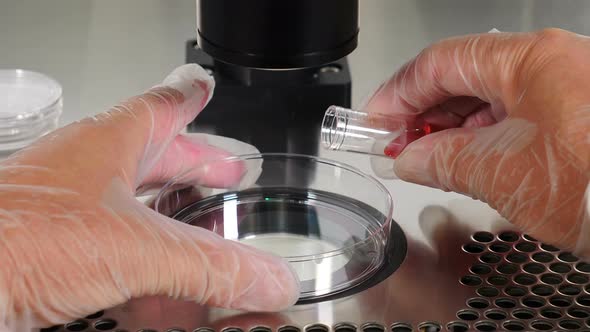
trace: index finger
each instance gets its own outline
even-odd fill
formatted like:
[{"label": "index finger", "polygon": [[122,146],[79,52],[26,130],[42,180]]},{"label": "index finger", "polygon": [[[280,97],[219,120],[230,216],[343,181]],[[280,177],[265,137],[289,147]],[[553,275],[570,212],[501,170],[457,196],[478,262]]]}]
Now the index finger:
[{"label": "index finger", "polygon": [[490,104],[505,103],[513,97],[519,68],[537,39],[535,33],[495,33],[493,34],[479,34],[447,39],[434,44],[424,50],[415,58],[406,64],[377,90],[364,108],[366,112],[394,114],[411,119],[454,97],[475,97]]},{"label": "index finger", "polygon": [[[214,80],[205,70],[195,64],[188,64],[177,68],[159,85],[140,95],[131,98],[107,112],[69,125],[43,137],[26,150],[22,151],[6,163],[16,165],[42,166],[55,171],[54,176],[39,179],[37,184],[65,187],[89,194],[102,195],[102,188],[116,178],[122,179],[133,191],[141,183],[167,151],[171,143],[176,143],[175,139],[180,131],[195,118],[210,98],[214,87]],[[198,151],[184,141],[183,148],[175,151],[190,154],[194,162],[199,156]],[[9,181],[31,181],[21,178],[14,178]]]}]

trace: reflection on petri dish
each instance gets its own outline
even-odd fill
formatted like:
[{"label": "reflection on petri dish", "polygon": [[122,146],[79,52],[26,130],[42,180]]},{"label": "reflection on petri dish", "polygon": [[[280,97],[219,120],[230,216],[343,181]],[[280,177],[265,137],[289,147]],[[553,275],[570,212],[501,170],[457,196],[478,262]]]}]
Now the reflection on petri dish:
[{"label": "reflection on petri dish", "polygon": [[[288,261],[302,282],[300,300],[330,295],[349,290],[371,277],[383,264],[388,243],[392,209],[391,198],[385,189],[375,180],[352,168],[314,157],[283,154],[262,154],[225,159],[222,166],[208,164],[190,174],[181,175],[163,188],[156,201],[156,209],[160,212],[182,222],[209,229],[227,239],[234,240],[282,257]],[[194,180],[194,174],[202,175],[203,170],[218,169],[228,167],[228,163],[237,163],[246,170],[244,178],[251,182],[227,186],[223,189],[210,188],[203,183],[187,187],[180,184]],[[289,169],[295,171],[296,176],[286,176],[284,171]],[[257,175],[249,178],[248,173]]]}]

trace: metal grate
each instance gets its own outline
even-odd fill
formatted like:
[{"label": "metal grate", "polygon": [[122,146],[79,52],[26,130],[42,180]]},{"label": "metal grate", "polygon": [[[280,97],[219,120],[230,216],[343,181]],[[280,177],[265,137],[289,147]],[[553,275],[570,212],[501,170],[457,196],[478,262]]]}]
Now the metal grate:
[{"label": "metal grate", "polygon": [[[115,320],[108,318],[104,317],[105,313],[104,311],[100,311],[93,314],[87,316],[83,319],[79,319],[61,326],[55,326],[48,328],[42,329],[41,332],[49,332],[66,331],[70,332],[85,331],[101,331],[124,332],[130,332],[122,329],[117,329],[118,324]],[[148,332],[147,330],[141,332]]]},{"label": "metal grate", "polygon": [[[369,322],[359,325],[347,322],[338,322],[330,326],[320,323],[303,326],[281,326],[276,332],[428,332],[451,331],[457,332],[470,331],[590,331],[590,263],[582,262],[573,254],[539,242],[532,237],[514,232],[504,232],[496,234],[480,231],[472,234],[470,241],[461,246],[463,251],[474,256],[476,262],[470,265],[467,273],[459,277],[459,283],[465,287],[471,288],[473,292],[467,299],[463,308],[456,312],[456,320],[443,323],[427,321],[414,325],[404,322],[395,322],[390,325]],[[152,332],[214,332],[212,328],[204,327],[188,330],[171,327],[165,330],[144,329],[131,331],[121,329],[116,321],[108,317],[108,312],[101,311],[65,325],[42,330],[42,332],[71,331]],[[273,332],[268,327],[258,326],[248,330],[230,327],[221,332]]]},{"label": "metal grate", "polygon": [[552,246],[540,243],[532,237],[511,232],[504,232],[497,235],[486,232],[477,232],[472,235],[471,241],[462,247],[465,252],[478,256],[478,263],[472,265],[468,274],[461,277],[460,282],[467,287],[474,288],[474,297],[466,300],[466,307],[457,312],[457,317],[476,331],[494,331],[498,330],[517,331],[540,331],[553,330],[590,331],[590,284],[590,264],[581,261],[570,252],[564,252]]}]

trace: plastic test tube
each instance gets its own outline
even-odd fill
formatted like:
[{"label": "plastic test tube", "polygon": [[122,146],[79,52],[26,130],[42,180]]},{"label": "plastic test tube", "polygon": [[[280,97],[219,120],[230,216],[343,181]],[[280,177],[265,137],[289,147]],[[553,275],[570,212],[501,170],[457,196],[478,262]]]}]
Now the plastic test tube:
[{"label": "plastic test tube", "polygon": [[433,127],[422,121],[414,121],[410,124],[405,120],[397,117],[380,114],[360,112],[337,106],[330,106],[326,112],[322,123],[321,136],[322,145],[327,149],[354,152],[396,158],[408,144],[432,132]]}]

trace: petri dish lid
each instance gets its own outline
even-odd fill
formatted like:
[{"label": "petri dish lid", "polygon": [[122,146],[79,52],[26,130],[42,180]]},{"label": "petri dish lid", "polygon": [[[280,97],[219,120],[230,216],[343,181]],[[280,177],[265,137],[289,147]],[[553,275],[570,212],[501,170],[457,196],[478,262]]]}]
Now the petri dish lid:
[{"label": "petri dish lid", "polygon": [[20,69],[6,69],[0,71],[0,151],[10,151],[19,149],[29,144],[41,136],[57,128],[59,117],[62,111],[62,87],[57,81],[41,73]]}]

